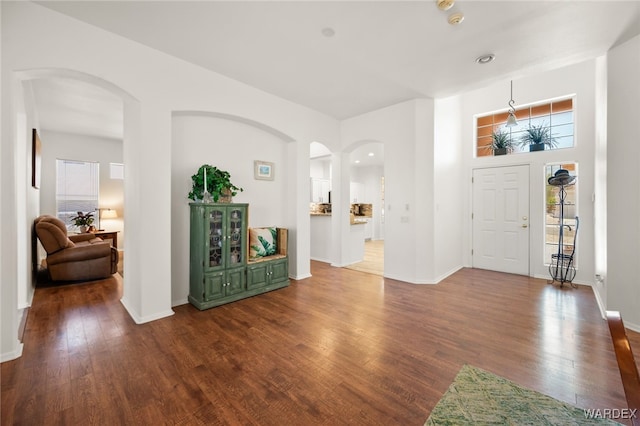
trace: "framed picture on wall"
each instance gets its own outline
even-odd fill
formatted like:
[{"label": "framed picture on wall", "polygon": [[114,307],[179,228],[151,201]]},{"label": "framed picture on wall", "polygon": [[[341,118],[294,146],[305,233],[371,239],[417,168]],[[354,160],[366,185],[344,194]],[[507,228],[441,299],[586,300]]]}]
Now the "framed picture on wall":
[{"label": "framed picture on wall", "polygon": [[33,129],[32,132],[32,187],[37,189],[40,187],[41,177],[41,142],[36,129]]},{"label": "framed picture on wall", "polygon": [[274,180],[274,163],[256,160],[254,162],[254,178],[260,180]]}]

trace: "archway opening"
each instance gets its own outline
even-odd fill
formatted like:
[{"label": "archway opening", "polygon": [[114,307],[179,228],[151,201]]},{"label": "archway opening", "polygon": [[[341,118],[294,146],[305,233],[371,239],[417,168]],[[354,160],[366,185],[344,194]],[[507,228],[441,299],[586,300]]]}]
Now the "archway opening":
[{"label": "archway opening", "polygon": [[384,184],[384,144],[376,141],[362,141],[354,146],[349,155],[349,166],[350,212],[351,226],[363,227],[362,235],[364,239],[362,255],[362,260],[348,265],[347,268],[382,276],[384,275],[384,225],[385,221]]}]

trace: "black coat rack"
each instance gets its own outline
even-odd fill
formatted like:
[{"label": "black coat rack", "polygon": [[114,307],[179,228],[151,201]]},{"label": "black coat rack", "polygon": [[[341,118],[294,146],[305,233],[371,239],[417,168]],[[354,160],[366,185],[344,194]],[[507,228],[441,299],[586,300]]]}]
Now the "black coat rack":
[{"label": "black coat rack", "polygon": [[564,169],[559,169],[548,180],[549,185],[559,187],[560,210],[558,250],[556,254],[552,254],[551,264],[549,266],[549,272],[552,279],[549,283],[559,282],[561,288],[566,282],[570,283],[572,287],[576,288],[572,281],[575,277],[576,271],[574,264],[574,258],[576,247],[576,240],[578,232],[579,222],[579,217],[575,217],[576,222],[575,226],[572,250],[570,254],[564,253],[564,230],[566,226],[570,231],[572,226],[564,224],[564,206],[566,195],[566,191],[565,187],[574,184],[576,177],[570,175],[568,171]]}]

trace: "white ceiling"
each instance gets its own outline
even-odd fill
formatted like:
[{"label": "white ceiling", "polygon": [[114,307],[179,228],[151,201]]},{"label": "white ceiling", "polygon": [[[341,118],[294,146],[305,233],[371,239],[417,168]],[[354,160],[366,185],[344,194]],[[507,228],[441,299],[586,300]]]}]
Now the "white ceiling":
[{"label": "white ceiling", "polygon": [[[347,118],[416,97],[444,97],[483,86],[499,79],[512,78],[574,63],[601,55],[615,45],[640,33],[640,0],[610,1],[502,1],[460,0],[447,12],[439,11],[434,0],[406,1],[265,1],[42,1],[42,5],[284,98],[339,119]],[[449,25],[446,18],[453,12],[462,12],[466,19],[458,26]],[[496,54],[496,61],[486,65],[477,65],[474,58],[487,53]],[[329,38],[322,34],[324,28],[332,28],[336,34]]]},{"label": "white ceiling", "polygon": [[37,79],[31,81],[33,95],[40,126],[43,130],[80,134],[122,140],[123,136],[123,104],[122,100],[109,92],[97,86],[79,80],[58,78],[54,79]]}]

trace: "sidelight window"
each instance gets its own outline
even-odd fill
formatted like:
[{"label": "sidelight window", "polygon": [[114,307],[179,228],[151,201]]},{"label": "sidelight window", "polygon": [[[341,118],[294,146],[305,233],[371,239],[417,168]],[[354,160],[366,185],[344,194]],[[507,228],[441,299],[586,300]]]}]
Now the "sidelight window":
[{"label": "sidelight window", "polygon": [[[562,164],[546,164],[545,169],[545,243],[544,260],[545,264],[550,264],[553,254],[559,253],[569,255],[574,252],[574,242],[576,234],[578,222],[577,197],[579,183],[577,178],[571,185],[564,186],[565,194],[563,207],[560,204],[560,187],[550,185],[547,180],[553,176],[560,169],[564,169],[568,171],[571,176],[578,177],[577,170],[578,170],[577,163],[566,163]],[[561,211],[563,211],[563,230],[562,248],[559,247],[560,225],[560,219]],[[576,258],[574,254],[573,264],[577,266]]]}]

